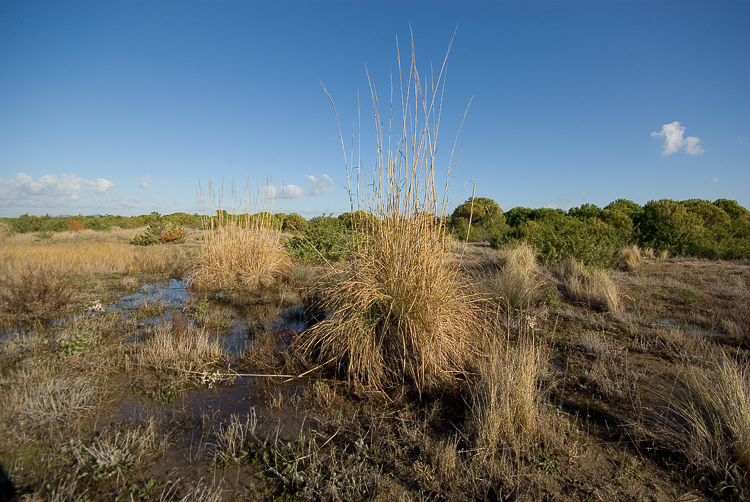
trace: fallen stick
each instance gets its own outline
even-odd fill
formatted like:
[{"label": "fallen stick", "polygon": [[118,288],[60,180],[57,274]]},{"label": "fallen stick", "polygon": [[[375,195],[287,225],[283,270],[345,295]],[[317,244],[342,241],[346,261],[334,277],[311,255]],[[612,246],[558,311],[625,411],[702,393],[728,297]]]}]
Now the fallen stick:
[{"label": "fallen stick", "polygon": [[299,375],[290,377],[282,383],[286,383],[292,380],[299,378],[301,378],[314,371],[323,367],[336,359],[336,356],[328,361],[317,366],[316,366],[309,370]]}]

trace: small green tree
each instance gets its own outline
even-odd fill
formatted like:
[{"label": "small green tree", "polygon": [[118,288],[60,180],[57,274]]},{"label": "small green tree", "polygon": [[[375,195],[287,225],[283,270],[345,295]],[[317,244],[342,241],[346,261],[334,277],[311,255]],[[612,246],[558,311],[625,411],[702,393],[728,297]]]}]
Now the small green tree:
[{"label": "small green tree", "polygon": [[506,233],[508,229],[502,210],[494,200],[484,197],[477,197],[469,199],[455,209],[451,216],[450,226],[453,232],[457,237],[471,241],[489,241]]},{"label": "small green tree", "polygon": [[701,218],[690,212],[684,204],[670,199],[663,199],[658,201],[649,201],[644,207],[638,223],[641,244],[647,247],[652,247],[657,250],[668,250],[673,256],[681,256],[690,255],[699,245],[699,240],[705,231]]},{"label": "small green tree", "polygon": [[586,203],[576,208],[572,208],[568,210],[568,215],[576,218],[581,220],[585,220],[589,218],[601,218],[602,211],[597,205]]},{"label": "small green tree", "polygon": [[303,233],[308,223],[306,219],[300,215],[296,213],[292,213],[283,216],[282,231],[296,233]]}]

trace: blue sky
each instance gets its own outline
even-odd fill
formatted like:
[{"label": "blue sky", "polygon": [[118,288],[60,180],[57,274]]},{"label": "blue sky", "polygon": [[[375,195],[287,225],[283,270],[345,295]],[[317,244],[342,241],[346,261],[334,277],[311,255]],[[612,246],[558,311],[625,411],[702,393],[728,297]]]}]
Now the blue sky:
[{"label": "blue sky", "polygon": [[336,120],[322,83],[335,102],[347,146],[361,137],[361,163],[364,173],[375,164],[374,127],[365,64],[379,94],[382,114],[386,116],[390,74],[396,71],[396,38],[405,54],[412,28],[418,67],[423,76],[440,67],[452,36],[456,32],[448,61],[438,148],[438,175],[447,171],[449,156],[464,110],[473,98],[456,146],[462,153],[450,176],[449,212],[472,193],[496,200],[505,210],[517,206],[570,208],[587,202],[603,206],[621,197],[643,204],[652,199],[730,198],[750,208],[750,2],[744,1],[437,1],[144,1],[0,1],[0,217],[28,214],[139,214],[201,211],[196,191],[223,184],[265,193],[268,183],[276,188],[275,210],[311,216],[349,211],[345,168]]}]

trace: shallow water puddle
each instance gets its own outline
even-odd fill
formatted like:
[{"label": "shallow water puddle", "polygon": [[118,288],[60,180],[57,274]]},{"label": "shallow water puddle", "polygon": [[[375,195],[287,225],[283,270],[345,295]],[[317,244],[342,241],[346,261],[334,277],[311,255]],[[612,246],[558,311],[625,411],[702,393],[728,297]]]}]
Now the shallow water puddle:
[{"label": "shallow water puddle", "polygon": [[175,308],[183,307],[188,301],[192,299],[192,295],[187,287],[187,281],[184,279],[172,279],[167,283],[149,283],[134,293],[122,296],[118,302],[108,308],[124,311],[137,309],[144,303],[148,302],[162,304]]},{"label": "shallow water puddle", "polygon": [[665,318],[658,321],[658,325],[674,329],[682,330],[685,334],[693,336],[704,336],[719,337],[723,336],[723,333],[715,329],[708,330],[704,330],[693,324],[686,324],[677,322],[675,319]]},{"label": "shallow water puddle", "polygon": [[[123,296],[115,303],[107,307],[106,310],[120,312],[131,317],[137,317],[140,324],[153,326],[172,321],[176,314],[188,313],[185,320],[195,325],[195,319],[190,317],[189,312],[199,308],[210,309],[218,304],[204,297],[200,299],[187,288],[187,279],[172,279],[167,283],[149,283],[137,291]],[[222,340],[223,349],[233,356],[240,355],[253,340],[254,334],[260,330],[279,332],[299,333],[305,329],[302,306],[295,306],[280,310],[272,309],[270,315],[268,305],[261,308],[234,308],[231,316],[227,321],[227,327],[218,333]]]}]

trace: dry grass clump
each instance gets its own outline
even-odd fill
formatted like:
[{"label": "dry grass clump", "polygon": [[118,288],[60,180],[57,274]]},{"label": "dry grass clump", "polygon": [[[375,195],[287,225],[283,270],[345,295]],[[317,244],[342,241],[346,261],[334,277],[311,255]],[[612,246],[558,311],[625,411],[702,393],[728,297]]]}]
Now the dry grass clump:
[{"label": "dry grass clump", "polygon": [[621,248],[613,258],[615,265],[622,270],[631,272],[636,270],[640,267],[642,256],[640,248],[638,245],[632,245]]},{"label": "dry grass clump", "polygon": [[525,310],[535,305],[541,298],[545,283],[536,260],[536,251],[527,243],[524,242],[502,248],[499,253],[503,265],[499,271],[492,273],[487,282],[490,294],[498,299],[506,312],[510,314],[516,311]]},{"label": "dry grass clump", "polygon": [[199,259],[191,273],[190,283],[195,289],[204,291],[223,289],[242,291],[254,291],[272,288],[289,277],[293,262],[282,242],[282,235],[274,223],[272,212],[263,212],[256,215],[250,215],[247,210],[242,215],[228,214],[222,210],[220,197],[219,202],[218,217],[204,217],[204,237]]},{"label": "dry grass clump", "polygon": [[433,227],[423,222],[408,219],[381,225],[369,235],[366,247],[355,255],[343,271],[331,273],[321,295],[326,298],[330,316],[304,333],[300,343],[309,354],[319,350],[319,358],[324,361],[332,359],[345,366],[348,377],[358,385],[381,389],[393,384],[412,382],[421,391],[450,379],[457,373],[465,371],[475,357],[476,341],[481,330],[479,303],[468,284],[464,284],[457,271],[448,264],[448,257],[442,245],[441,234]]},{"label": "dry grass clump", "polygon": [[144,339],[135,345],[135,353],[133,361],[138,368],[149,368],[174,373],[178,376],[186,379],[195,378],[195,374],[206,371],[225,361],[226,356],[217,338],[210,335],[206,329],[192,326],[177,318],[170,323],[166,323],[155,327]]},{"label": "dry grass clump", "polygon": [[[405,383],[413,384],[420,393],[452,379],[472,364],[482,326],[478,298],[461,278],[446,249],[444,226],[436,216],[438,203],[435,186],[435,155],[440,111],[437,103],[443,72],[435,83],[422,85],[417,69],[412,43],[411,62],[407,83],[401,82],[403,127],[385,140],[380,119],[376,91],[371,87],[378,149],[372,182],[364,184],[364,194],[360,193],[359,170],[356,175],[357,182],[356,199],[365,203],[365,212],[374,216],[357,221],[353,228],[359,246],[340,270],[331,270],[319,290],[330,316],[304,333],[297,343],[304,352],[323,361],[334,361],[357,386],[381,389]],[[353,213],[355,195],[349,185]],[[347,178],[350,182],[354,176],[348,169]],[[399,80],[403,78],[399,59]]]},{"label": "dry grass clump", "polygon": [[575,258],[571,258],[558,266],[557,274],[562,283],[563,291],[571,300],[588,306],[596,310],[620,313],[623,307],[617,286],[605,270],[587,267]]},{"label": "dry grass clump", "polygon": [[515,343],[495,339],[488,342],[485,350],[478,363],[478,379],[472,390],[472,422],[479,454],[488,465],[502,464],[504,460],[518,461],[527,457],[536,446],[544,444],[550,446],[556,442],[554,426],[545,401],[546,391],[544,382],[547,372],[549,355],[547,348],[528,339],[523,339]]},{"label": "dry grass clump", "polygon": [[670,450],[682,453],[697,473],[707,473],[735,484],[735,488],[748,490],[750,479],[750,367],[738,363],[733,359],[723,354],[713,358],[706,368],[684,366],[678,374],[668,377],[657,391],[657,395],[663,403],[647,421],[656,442]]},{"label": "dry grass clump", "polygon": [[76,289],[70,278],[59,273],[40,267],[31,265],[20,269],[11,275],[0,278],[0,308],[21,319],[46,319],[61,315],[75,298],[76,294]]}]

